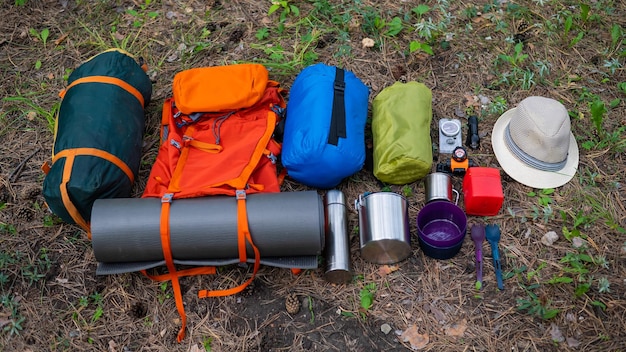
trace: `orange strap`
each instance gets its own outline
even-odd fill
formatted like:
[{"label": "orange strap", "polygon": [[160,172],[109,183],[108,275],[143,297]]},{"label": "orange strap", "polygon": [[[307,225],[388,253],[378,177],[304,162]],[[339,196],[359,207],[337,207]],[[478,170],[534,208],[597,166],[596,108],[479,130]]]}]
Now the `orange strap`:
[{"label": "orange strap", "polygon": [[[180,192],[180,182],[182,178],[182,175],[185,164],[186,164],[189,152],[189,143],[183,143],[182,149],[177,162],[176,167],[173,172],[171,177],[170,184],[168,188],[170,192]],[[190,138],[193,134],[195,130],[195,126],[191,124],[185,132],[184,138]]]},{"label": "orange strap", "polygon": [[[168,272],[167,274],[152,276],[148,276],[157,280],[171,280],[176,304],[178,312],[181,317],[181,327],[176,341],[181,342],[185,335],[186,319],[180,286],[178,278],[187,275],[192,275],[206,273],[215,273],[215,268],[198,268],[196,272],[192,270],[184,271],[176,271],[171,251],[169,220],[169,211],[174,194],[180,190],[180,179],[189,154],[189,150],[191,146],[210,152],[217,152],[221,151],[221,146],[202,142],[194,141],[192,137],[196,126],[190,125],[185,132],[183,147],[170,181],[167,194],[162,197],[162,203],[160,223],[160,231],[162,248]],[[243,263],[247,262],[247,255],[246,244],[249,243],[254,251],[255,259],[252,275],[247,281],[236,287],[223,290],[202,290],[197,293],[200,298],[229,296],[243,291],[254,279],[260,267],[260,252],[253,242],[251,236],[248,223],[246,203],[246,192],[239,188],[236,192],[237,198],[238,251],[239,261]],[[253,152],[259,156],[250,160],[259,160],[265,149],[263,144],[259,143]],[[268,125],[275,123],[276,117],[274,113],[270,111]],[[271,130],[267,130],[265,136],[265,146],[271,137]],[[247,165],[250,173],[257,165]]]},{"label": "orange strap", "polygon": [[62,99],[68,90],[73,87],[79,84],[86,83],[100,83],[116,85],[125,90],[136,98],[140,103],[143,108],[145,103],[143,95],[134,87],[128,83],[120,79],[114,77],[106,76],[89,76],[78,79],[74,81],[63,90],[59,94]]},{"label": "orange strap", "polygon": [[165,100],[163,104],[162,111],[161,125],[160,134],[160,141],[162,145],[167,139],[169,134],[169,118],[172,114],[172,107],[173,99],[170,98]]},{"label": "orange strap", "polygon": [[261,157],[264,154],[273,134],[277,118],[277,114],[270,110],[268,113],[265,133],[259,140],[250,158],[250,162],[243,169],[240,175],[236,178],[230,181],[229,184],[236,188],[243,188],[247,186],[250,176],[256,168]]},{"label": "orange strap", "polygon": [[184,339],[186,326],[186,317],[179,280],[178,281],[179,274],[176,270],[173,260],[171,249],[169,217],[170,210],[173,193],[167,193],[162,198],[161,203],[162,201],[160,220],[160,238],[164,257],[168,272],[168,276],[172,283],[172,288],[174,293],[175,303],[179,314],[181,318],[181,328],[177,336],[177,341],[180,342]]},{"label": "orange strap", "polygon": [[[180,270],[177,270],[177,276],[182,277],[200,275],[212,275],[216,274],[216,268],[211,266],[207,266],[205,267],[199,267]],[[171,277],[170,273],[155,275],[148,273],[147,270],[141,270],[140,272],[152,280],[160,282],[165,281],[171,280]]]},{"label": "orange strap", "polygon": [[69,214],[76,223],[87,232],[88,239],[91,239],[90,227],[88,223],[86,222],[72,202],[69,196],[67,189],[67,185],[70,181],[72,169],[74,161],[76,154],[71,154],[67,156],[63,171],[62,177],[62,181],[60,185],[60,192],[63,203],[65,207]]},{"label": "orange strap", "polygon": [[129,179],[131,183],[134,183],[134,175],[132,171],[128,165],[123,161],[116,156],[108,152],[99,149],[93,148],[74,148],[72,149],[66,149],[59,152],[55,154],[52,160],[53,164],[57,160],[63,157],[83,155],[90,156],[94,156],[99,157],[108,161],[112,163],[122,170],[126,174]]},{"label": "orange strap", "polygon": [[241,190],[237,190],[238,214],[238,238],[239,258],[241,263],[246,262],[247,258],[246,251],[246,241],[250,244],[254,251],[255,259],[252,276],[244,283],[236,287],[223,290],[202,290],[198,292],[198,297],[200,298],[229,296],[243,291],[254,279],[260,267],[260,253],[258,249],[253,243],[249,229],[247,216],[245,191]]},{"label": "orange strap", "polygon": [[223,150],[222,146],[216,144],[198,141],[198,140],[191,139],[187,141],[186,140],[186,144],[202,151],[208,152],[211,153],[218,153]]},{"label": "orange strap", "polygon": [[60,192],[63,204],[71,217],[80,227],[86,231],[89,239],[91,239],[91,235],[89,223],[82,217],[77,209],[72,202],[68,194],[67,185],[70,181],[74,162],[76,156],[93,156],[102,158],[112,163],[122,170],[129,178],[130,182],[134,183],[134,175],[130,168],[120,159],[108,152],[93,148],[75,148],[73,149],[66,149],[56,154],[53,159],[53,163],[62,158],[66,158],[63,171],[62,180],[60,187]]}]

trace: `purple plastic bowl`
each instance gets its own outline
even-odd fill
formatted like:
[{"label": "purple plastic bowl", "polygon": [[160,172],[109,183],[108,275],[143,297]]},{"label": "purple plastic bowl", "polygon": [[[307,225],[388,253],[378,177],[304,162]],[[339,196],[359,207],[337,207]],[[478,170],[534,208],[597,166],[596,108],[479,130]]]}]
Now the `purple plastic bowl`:
[{"label": "purple plastic bowl", "polygon": [[457,254],[458,254],[463,244],[463,240],[459,242],[453,246],[447,247],[439,247],[431,245],[425,242],[422,238],[418,236],[418,242],[423,252],[428,256],[432,258],[437,259],[444,260],[453,258]]},{"label": "purple plastic bowl", "polygon": [[431,246],[444,248],[453,247],[463,241],[467,228],[467,218],[465,212],[455,204],[445,201],[435,201],[425,205],[419,212],[417,218],[417,227],[418,237]]}]

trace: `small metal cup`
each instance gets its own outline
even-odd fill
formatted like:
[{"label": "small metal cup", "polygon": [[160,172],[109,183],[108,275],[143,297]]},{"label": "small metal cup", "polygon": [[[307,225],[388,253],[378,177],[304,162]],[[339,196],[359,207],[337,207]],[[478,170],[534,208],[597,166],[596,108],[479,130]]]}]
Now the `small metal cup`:
[{"label": "small metal cup", "polygon": [[326,224],[326,251],[325,249],[326,266],[325,279],[330,282],[339,284],[351,282],[353,276],[350,261],[350,251],[346,203],[344,194],[340,191],[336,190],[330,190],[326,193],[325,200]]},{"label": "small metal cup", "polygon": [[449,174],[441,172],[436,172],[427,175],[424,180],[426,200],[426,204],[432,201],[443,200],[453,202],[453,191],[456,195],[456,199],[454,201],[455,205],[458,201],[458,192],[453,189],[451,176]]}]

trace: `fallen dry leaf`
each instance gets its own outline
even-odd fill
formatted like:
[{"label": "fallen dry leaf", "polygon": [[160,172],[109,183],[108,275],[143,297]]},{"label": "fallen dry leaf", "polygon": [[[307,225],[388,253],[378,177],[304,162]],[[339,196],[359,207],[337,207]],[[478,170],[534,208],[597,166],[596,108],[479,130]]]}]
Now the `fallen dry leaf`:
[{"label": "fallen dry leaf", "polygon": [[578,340],[572,337],[567,337],[566,340],[567,343],[570,348],[575,348],[579,347],[580,343]]},{"label": "fallen dry leaf", "polygon": [[435,318],[439,323],[445,322],[446,321],[446,317],[444,313],[442,311],[432,304],[430,304],[429,307],[430,311]]},{"label": "fallen dry leaf", "polygon": [[369,38],[364,38],[362,41],[362,46],[365,48],[369,48],[374,47],[375,43],[375,41],[373,39]]},{"label": "fallen dry leaf", "polygon": [[57,46],[64,42],[67,38],[69,35],[69,33],[66,33],[61,36],[62,37],[57,38],[54,42],[55,46]]},{"label": "fallen dry leaf", "polygon": [[118,347],[114,340],[109,340],[108,345],[108,351],[111,352],[117,352],[117,347]]},{"label": "fallen dry leaf", "polygon": [[466,331],[467,327],[467,321],[468,320],[464,319],[462,320],[454,323],[449,326],[445,329],[445,334],[449,336],[460,337],[464,336],[464,332]]},{"label": "fallen dry leaf", "polygon": [[197,344],[195,344],[190,347],[189,352],[203,352],[205,351],[204,348],[198,346],[200,345]]},{"label": "fallen dry leaf", "polygon": [[429,341],[429,334],[419,334],[416,326],[412,325],[406,330],[400,336],[403,342],[409,342],[412,349],[417,350],[425,348]]},{"label": "fallen dry leaf", "polygon": [[113,33],[114,38],[119,41],[123,40],[125,37],[124,35],[116,31],[117,32]]},{"label": "fallen dry leaf", "polygon": [[381,277],[384,277],[393,272],[398,270],[399,268],[400,267],[396,266],[383,265],[379,267],[378,272]]},{"label": "fallen dry leaf", "polygon": [[552,323],[550,326],[550,334],[553,342],[554,341],[560,343],[565,341],[565,338],[562,333],[560,329],[557,324]]}]

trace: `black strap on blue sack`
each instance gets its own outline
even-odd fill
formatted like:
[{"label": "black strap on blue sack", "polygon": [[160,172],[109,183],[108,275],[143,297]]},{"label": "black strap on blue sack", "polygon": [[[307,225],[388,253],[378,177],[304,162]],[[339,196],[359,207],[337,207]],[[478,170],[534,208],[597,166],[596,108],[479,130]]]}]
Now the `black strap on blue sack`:
[{"label": "black strap on blue sack", "polygon": [[347,138],[346,127],[346,123],[344,95],[345,91],[344,70],[340,68],[336,67],[334,86],[333,104],[329,134],[328,143],[337,146],[339,138]]}]

